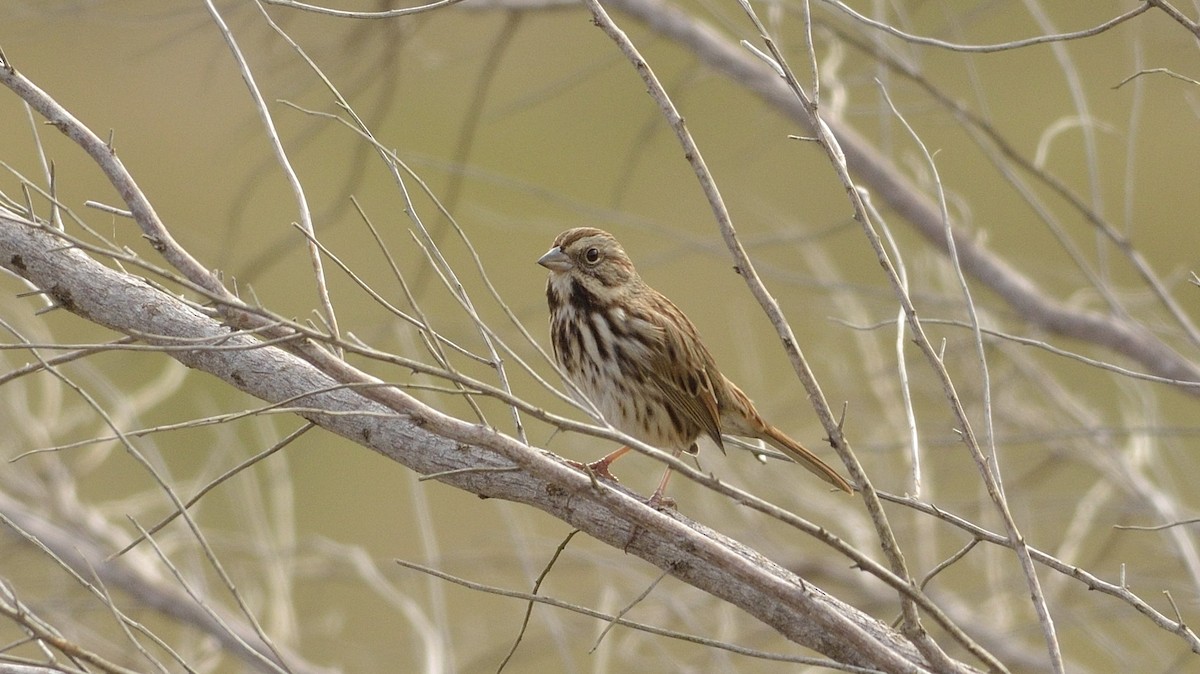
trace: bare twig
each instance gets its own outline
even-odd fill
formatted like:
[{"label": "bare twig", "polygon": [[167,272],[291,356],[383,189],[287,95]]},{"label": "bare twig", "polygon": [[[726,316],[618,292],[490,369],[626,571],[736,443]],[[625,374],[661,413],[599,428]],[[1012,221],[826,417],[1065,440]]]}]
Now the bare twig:
[{"label": "bare twig", "polygon": [[[748,2],[741,0],[743,11],[751,18],[764,44],[768,47],[773,68],[787,84],[789,89],[809,115],[810,125],[817,130],[815,141],[824,149],[839,179],[850,196],[856,219],[870,232],[870,215],[846,168],[845,157],[830,130],[823,120],[815,103],[802,88],[783,56]],[[860,481],[864,499],[880,540],[881,546],[894,573],[903,577],[910,578],[906,563],[886,515],[875,493],[874,487],[861,471],[856,459],[845,459],[853,477]],[[914,602],[901,595],[902,630],[906,637],[916,645],[919,650],[940,668],[952,669],[957,667],[927,632],[922,624]],[[1003,670],[1003,665],[989,653],[968,640],[962,643],[993,670]],[[889,279],[894,287],[901,288],[900,279],[892,269],[875,236],[871,241],[884,267],[891,273]],[[838,434],[829,436],[836,439],[835,447],[845,441],[838,427]]]},{"label": "bare twig", "polygon": [[989,45],[972,45],[956,44],[933,38],[914,35],[901,30],[887,23],[870,18],[858,12],[839,0],[823,0],[857,21],[911,43],[945,49],[952,51],[974,53],[988,53],[1018,49],[1040,44],[1054,43],[1091,37],[1111,29],[1147,11],[1155,3],[1148,0],[1121,14],[1093,27],[1068,33],[1039,35],[1034,37]]},{"label": "bare twig", "polygon": [[1166,0],[1145,0],[1146,4],[1158,8],[1174,20],[1182,25],[1195,35],[1195,37],[1200,41],[1200,23],[1190,19]]},{"label": "bare twig", "polygon": [[412,15],[437,10],[463,1],[461,0],[438,0],[428,4],[411,7],[371,12],[362,12],[342,10],[301,2],[297,0],[260,0],[266,4],[273,5],[341,18],[352,19],[388,19]]},{"label": "bare twig", "polygon": [[522,600],[532,603],[540,603],[588,616],[607,622],[657,635],[712,647],[750,657],[774,661],[793,662],[855,673],[872,674],[879,670],[850,666],[834,661],[803,656],[792,656],[749,649],[725,642],[704,638],[629,620],[619,616],[606,614],[592,609],[534,593],[528,593],[504,589],[470,581],[411,561],[396,559],[396,564],[474,590]]},{"label": "bare twig", "polygon": [[[1181,621],[1173,621],[1162,614],[1130,590],[1124,580],[1124,571],[1119,583],[1110,583],[1077,566],[1071,565],[1033,547],[1029,547],[1029,553],[1036,562],[1065,575],[1080,581],[1090,590],[1094,590],[1112,596],[1125,602],[1147,617],[1158,627],[1181,638],[1193,653],[1200,655],[1200,637]],[[946,510],[910,497],[880,493],[883,498],[938,518],[985,542],[1011,548],[1012,543],[1006,536],[992,532]]]},{"label": "bare twig", "polygon": [[[953,229],[958,257],[965,271],[1000,296],[1029,323],[1050,332],[1098,344],[1139,362],[1156,375],[1180,381],[1200,381],[1200,366],[1170,348],[1144,326],[1069,305],[1042,293],[1038,285],[973,239],[969,233]],[[607,7],[630,14],[656,33],[679,43],[712,68],[765,100],[790,118],[812,130],[807,111],[784,82],[772,71],[709,25],[684,12],[666,0],[609,0]],[[941,250],[946,250],[944,230],[937,205],[912,184],[910,180],[857,131],[839,120],[823,120],[832,135],[836,137],[850,172],[880,200],[913,225],[920,234]],[[1200,389],[1192,389],[1193,395],[1200,395]]]},{"label": "bare twig", "polygon": [[1190,518],[1188,519],[1156,525],[1148,525],[1144,526],[1134,525],[1113,525],[1113,529],[1124,530],[1147,531],[1159,531],[1170,528],[1192,524],[1200,523],[1200,518]]},{"label": "bare twig", "polygon": [[136,674],[136,672],[111,662],[67,639],[33,614],[30,609],[17,599],[6,583],[0,583],[0,614],[17,624],[35,639],[61,652],[74,662],[85,663],[110,674]]},{"label": "bare twig", "polygon": [[[580,532],[577,528],[570,532],[557,547],[549,560],[535,581],[531,593],[533,595],[537,595],[544,580],[574,536]],[[532,612],[535,601],[530,600],[526,607],[519,631],[509,651],[497,668],[497,674],[503,671],[515,653],[525,634]]]},{"label": "bare twig", "polygon": [[[984,439],[986,449],[975,441],[971,427],[940,359],[931,359],[931,364],[937,370],[961,424],[966,446],[971,452],[989,494],[1004,522],[1028,585],[1032,601],[1042,629],[1053,670],[1061,674],[1066,674],[1056,630],[1038,577],[1023,537],[1010,511],[1004,489],[998,455],[996,451],[992,412],[990,378],[978,315],[972,295],[958,257],[945,200],[935,162],[917,133],[895,107],[884,90],[886,102],[920,148],[933,175],[946,231],[946,242],[970,321],[977,362],[980,370],[980,387],[983,393]],[[914,327],[919,344],[925,338],[914,313],[907,318]],[[931,353],[926,344],[921,347],[927,354]],[[892,284],[900,285],[898,278]]]},{"label": "bare twig", "polygon": [[313,242],[316,238],[315,228],[304,189],[279,138],[274,122],[252,72],[232,32],[211,0],[206,0],[205,4],[215,25],[228,46],[250,94],[268,140],[295,198],[299,212],[299,226],[308,238],[309,256],[323,317],[333,335],[339,335],[337,319],[330,296],[319,251]]}]

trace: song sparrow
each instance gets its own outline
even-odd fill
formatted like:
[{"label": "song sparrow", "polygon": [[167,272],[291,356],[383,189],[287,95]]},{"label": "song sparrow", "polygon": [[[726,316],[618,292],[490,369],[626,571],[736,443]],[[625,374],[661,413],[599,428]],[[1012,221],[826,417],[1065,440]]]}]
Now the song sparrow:
[{"label": "song sparrow", "polygon": [[[705,434],[724,451],[721,433],[762,439],[837,488],[853,493],[851,485],[813,453],[761,418],[750,399],[720,372],[692,322],[670,300],[644,283],[615,237],[595,228],[575,228],[561,233],[538,263],[550,270],[547,285],[553,352],[566,374],[612,426],[648,444],[669,451],[677,457],[683,452],[696,453],[696,439]],[[607,467],[629,449],[623,447],[586,467],[605,478],[613,479]],[[651,501],[660,502],[671,472],[668,467]]]}]

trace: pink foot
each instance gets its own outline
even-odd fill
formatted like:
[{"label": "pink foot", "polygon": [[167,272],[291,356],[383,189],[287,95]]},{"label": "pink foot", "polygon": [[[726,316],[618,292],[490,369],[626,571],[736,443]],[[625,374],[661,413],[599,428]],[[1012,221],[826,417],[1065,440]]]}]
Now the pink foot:
[{"label": "pink foot", "polygon": [[611,462],[601,459],[590,463],[584,463],[568,460],[568,464],[586,473],[597,477],[604,480],[619,484],[619,480],[610,472],[609,467]]}]

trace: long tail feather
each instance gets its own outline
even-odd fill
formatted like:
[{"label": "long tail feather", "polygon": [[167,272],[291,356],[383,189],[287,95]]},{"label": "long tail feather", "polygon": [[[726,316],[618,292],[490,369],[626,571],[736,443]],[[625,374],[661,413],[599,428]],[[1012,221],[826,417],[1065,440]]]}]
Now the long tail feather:
[{"label": "long tail feather", "polygon": [[812,452],[795,441],[773,426],[766,424],[764,438],[772,445],[789,456],[793,461],[801,465],[827,482],[848,493],[854,493],[853,487],[835,470],[825,463]]}]

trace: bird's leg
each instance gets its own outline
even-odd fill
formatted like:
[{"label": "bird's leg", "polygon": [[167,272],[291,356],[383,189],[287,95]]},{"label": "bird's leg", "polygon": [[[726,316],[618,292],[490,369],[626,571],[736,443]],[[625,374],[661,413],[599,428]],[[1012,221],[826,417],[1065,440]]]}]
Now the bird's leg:
[{"label": "bird's leg", "polygon": [[[655,508],[675,508],[675,502],[672,498],[665,496],[665,490],[672,474],[672,469],[669,465],[665,471],[656,490],[649,500],[648,505]],[[681,455],[682,450],[677,449],[672,451],[672,456],[677,459]]]},{"label": "bird's leg", "polygon": [[574,466],[601,478],[612,482],[619,483],[619,481],[609,470],[610,465],[622,456],[630,451],[630,448],[626,446],[622,447],[596,461],[590,463],[584,464],[572,461],[567,462]]}]

